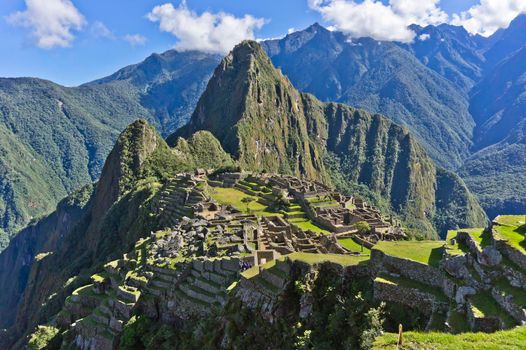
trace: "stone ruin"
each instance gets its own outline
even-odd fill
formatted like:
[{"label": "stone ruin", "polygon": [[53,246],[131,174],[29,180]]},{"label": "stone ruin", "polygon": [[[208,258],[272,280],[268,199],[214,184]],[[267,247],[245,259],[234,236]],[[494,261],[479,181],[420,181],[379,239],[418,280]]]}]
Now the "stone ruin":
[{"label": "stone ruin", "polygon": [[[241,256],[255,264],[274,256],[286,255],[295,252],[322,254],[332,253],[339,254],[353,254],[338,243],[337,238],[352,237],[365,246],[369,246],[380,240],[398,240],[406,237],[400,225],[391,218],[384,219],[378,210],[358,198],[343,195],[320,183],[283,175],[240,173],[222,173],[211,179],[207,177],[207,171],[199,170],[192,174],[179,174],[172,185],[167,185],[163,194],[165,199],[163,203],[169,213],[183,215],[183,220],[172,220],[170,226],[172,231],[157,241],[155,251],[159,258],[166,257],[174,258],[181,254],[188,256],[203,254],[207,256]],[[258,202],[268,204],[268,196],[281,197],[301,208],[306,220],[309,219],[320,227],[333,233],[324,235],[308,230],[302,230],[292,222],[277,215],[260,217],[242,213],[232,206],[220,205],[210,198],[203,189],[202,183],[215,187],[233,187],[253,196],[258,196]],[[366,221],[372,227],[369,233],[359,233],[354,226],[359,221]],[[244,185],[246,180],[268,191],[265,195]]]}]

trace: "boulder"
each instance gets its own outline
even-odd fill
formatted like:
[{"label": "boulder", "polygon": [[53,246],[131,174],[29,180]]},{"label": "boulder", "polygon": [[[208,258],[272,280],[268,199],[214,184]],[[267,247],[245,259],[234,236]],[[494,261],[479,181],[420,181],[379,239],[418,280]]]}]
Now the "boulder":
[{"label": "boulder", "polygon": [[455,301],[459,304],[464,304],[466,301],[466,296],[476,294],[476,290],[474,288],[467,286],[460,286],[462,287],[458,288],[455,298]]},{"label": "boulder", "polygon": [[502,256],[500,252],[493,246],[488,246],[483,249],[483,250],[478,259],[480,264],[486,266],[495,266],[500,264],[502,260]]}]

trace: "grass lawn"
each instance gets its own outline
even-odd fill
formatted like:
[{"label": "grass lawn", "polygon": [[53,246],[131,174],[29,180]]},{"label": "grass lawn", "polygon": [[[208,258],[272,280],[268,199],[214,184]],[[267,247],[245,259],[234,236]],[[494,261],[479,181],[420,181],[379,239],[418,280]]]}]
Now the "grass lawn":
[{"label": "grass lawn", "polygon": [[[237,209],[245,213],[249,214],[255,214],[261,216],[276,216],[274,215],[282,216],[282,214],[275,212],[269,211],[267,206],[257,202],[258,197],[249,195],[237,189],[233,188],[214,187],[213,189],[209,191],[212,198],[221,204],[227,205],[231,205]],[[242,202],[242,199],[247,197],[251,198],[254,200],[248,204],[248,211],[246,204]]]},{"label": "grass lawn", "polygon": [[402,347],[397,347],[397,342],[398,334],[386,333],[378,337],[373,345],[373,349],[377,350],[382,349],[398,349],[402,350],[431,349],[477,350],[481,349],[490,350],[514,350],[525,349],[526,339],[526,326],[509,330],[492,333],[464,333],[456,335],[446,333],[434,332],[408,332],[404,333],[404,343]]},{"label": "grass lawn", "polygon": [[452,310],[447,321],[454,333],[459,333],[468,332],[470,329],[469,325],[467,321],[467,316],[464,314],[454,310]]},{"label": "grass lawn", "polygon": [[310,253],[296,252],[285,256],[294,261],[301,261],[310,264],[314,264],[326,262],[331,262],[339,264],[345,266],[350,266],[354,265],[365,264],[369,260],[369,256],[355,256],[351,255],[329,254],[318,254]]},{"label": "grass lawn", "polygon": [[526,308],[526,290],[525,290],[511,286],[508,280],[504,276],[496,281],[495,286],[502,292],[506,295],[511,295],[515,304],[522,308]]},{"label": "grass lawn", "polygon": [[[254,266],[242,272],[241,273],[242,276],[248,279],[249,279],[255,276],[259,273],[260,268],[264,269],[268,269],[274,267],[276,264],[276,260],[272,260],[262,265],[256,266]],[[284,258],[285,257],[281,257],[277,259],[283,262]]]},{"label": "grass lawn", "polygon": [[491,243],[491,232],[484,232],[485,228],[469,228],[471,229],[452,230],[448,231],[446,240],[448,252],[452,255],[458,255],[466,253],[470,250],[463,244],[459,244],[459,242],[453,245],[450,243],[452,238],[455,238],[459,231],[463,232],[467,232],[472,238],[482,249]]},{"label": "grass lawn", "polygon": [[373,248],[381,251],[388,255],[401,258],[409,259],[436,267],[438,267],[439,263],[442,258],[444,247],[444,241],[379,241]]},{"label": "grass lawn", "polygon": [[330,234],[331,232],[320,227],[313,223],[311,220],[303,218],[297,218],[295,219],[287,219],[290,223],[295,225],[299,227],[300,229],[304,231],[311,230],[311,231],[320,233],[325,234]]},{"label": "grass lawn", "polygon": [[525,216],[498,216],[495,220],[502,225],[495,225],[494,228],[501,237],[502,238],[507,240],[509,245],[518,249],[524,253],[526,253],[526,241],[525,237],[526,231],[526,226],[524,222]]},{"label": "grass lawn", "polygon": [[338,242],[345,248],[351,251],[355,252],[359,252],[365,254],[370,254],[370,249],[364,246],[362,246],[356,242],[351,238],[341,238],[343,239],[338,239]]}]

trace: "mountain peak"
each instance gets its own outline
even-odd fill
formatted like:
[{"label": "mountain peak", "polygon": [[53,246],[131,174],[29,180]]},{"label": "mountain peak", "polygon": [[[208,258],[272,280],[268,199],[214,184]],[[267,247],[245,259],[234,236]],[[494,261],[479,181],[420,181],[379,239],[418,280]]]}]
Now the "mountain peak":
[{"label": "mountain peak", "polygon": [[107,212],[108,206],[115,202],[129,187],[133,180],[140,177],[143,163],[156,149],[164,141],[157,132],[154,127],[150,126],[146,120],[139,119],[128,126],[120,135],[113,149],[110,153],[103,168],[97,188],[97,202],[95,206],[101,213]]},{"label": "mountain peak", "polygon": [[199,102],[189,123],[169,138],[168,143],[174,144],[178,136],[188,137],[195,132],[201,130],[208,130],[220,141],[224,149],[238,159],[241,166],[247,170],[281,172],[297,175],[303,175],[313,179],[321,179],[323,164],[316,162],[313,155],[322,152],[316,144],[311,144],[303,108],[303,97],[281,73],[273,66],[271,60],[256,41],[244,41],[233,49],[223,60],[216,70]]}]

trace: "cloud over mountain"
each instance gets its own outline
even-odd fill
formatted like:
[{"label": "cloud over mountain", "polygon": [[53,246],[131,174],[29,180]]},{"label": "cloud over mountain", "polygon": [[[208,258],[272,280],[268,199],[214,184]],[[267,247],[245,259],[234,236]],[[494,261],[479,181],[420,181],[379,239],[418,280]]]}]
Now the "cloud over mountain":
[{"label": "cloud over mountain", "polygon": [[484,36],[488,36],[492,34],[500,28],[506,28],[513,19],[518,15],[526,12],[526,1],[522,0],[481,0],[480,4],[475,5],[466,11],[453,15],[453,19],[451,23],[455,25],[463,25],[471,34],[480,34]]},{"label": "cloud over mountain", "polygon": [[231,14],[223,12],[214,13],[206,12],[199,14],[189,9],[185,0],[178,7],[174,7],[171,3],[155,6],[147,16],[150,21],[159,23],[159,30],[173,34],[178,40],[174,48],[180,50],[200,50],[208,52],[225,54],[230,50],[238,43],[246,39],[255,39],[254,31],[261,28],[265,24],[265,20],[248,15],[241,17],[236,17]]},{"label": "cloud over mountain", "polygon": [[424,1],[416,0],[390,0],[387,5],[375,0],[365,0],[361,2],[350,0],[309,0],[310,7],[321,14],[326,21],[332,23],[334,28],[344,32],[355,38],[368,36],[378,40],[410,42],[414,39],[415,33],[407,27],[411,24],[427,25],[447,22],[449,16],[438,7],[439,0]]}]

